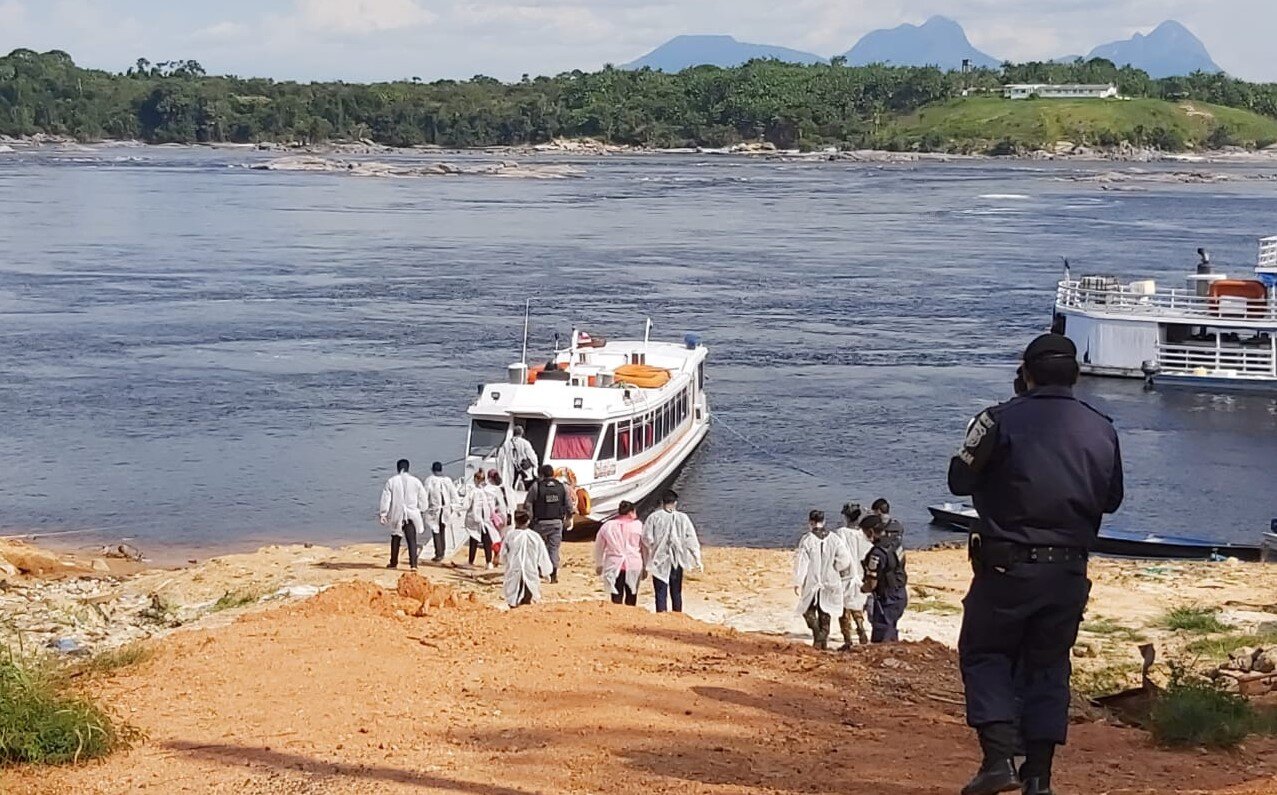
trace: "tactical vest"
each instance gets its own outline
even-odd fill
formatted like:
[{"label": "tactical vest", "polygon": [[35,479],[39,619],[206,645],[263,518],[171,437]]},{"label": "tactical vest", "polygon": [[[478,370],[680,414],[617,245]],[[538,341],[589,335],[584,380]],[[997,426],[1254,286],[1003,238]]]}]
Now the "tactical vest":
[{"label": "tactical vest", "polygon": [[896,590],[903,588],[907,585],[907,573],[901,561],[897,550],[894,546],[890,547],[879,547],[885,554],[885,564],[879,576],[879,588],[885,591]]},{"label": "tactical vest", "polygon": [[562,483],[554,479],[537,481],[537,497],[533,505],[533,513],[535,521],[546,521],[563,519],[567,502],[567,492]]}]

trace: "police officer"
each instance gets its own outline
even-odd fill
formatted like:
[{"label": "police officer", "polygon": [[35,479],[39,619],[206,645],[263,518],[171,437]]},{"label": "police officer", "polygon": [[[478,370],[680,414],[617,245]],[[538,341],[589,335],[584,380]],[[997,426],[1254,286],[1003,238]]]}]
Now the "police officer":
[{"label": "police officer", "polygon": [[[984,762],[962,795],[988,795],[1020,789],[1027,795],[1049,795],[1054,749],[1066,741],[1070,695],[1070,654],[1089,595],[1087,561],[1104,514],[1116,511],[1123,500],[1123,475],[1118,437],[1109,419],[1072,395],[1079,373],[1075,344],[1065,336],[1049,334],[1036,338],[1024,352],[1019,396],[980,413],[972,422],[962,447],[950,464],[947,481],[954,495],[971,496],[980,518],[969,539],[974,577],[966,600],[959,645],[960,664],[965,686],[968,724],[978,731]],[[1026,759],[1017,772],[1013,759],[1022,747]]]},{"label": "police officer", "polygon": [[560,550],[566,520],[571,516],[572,510],[566,486],[556,479],[554,469],[551,465],[541,465],[539,479],[534,482],[528,491],[525,505],[531,513],[534,521],[533,527],[546,543],[552,565],[551,583],[557,583],[560,558]]},{"label": "police officer", "polygon": [[861,521],[860,527],[874,542],[864,561],[865,577],[862,592],[873,595],[870,613],[872,643],[894,642],[900,640],[897,626],[908,604],[907,575],[899,535],[887,535],[887,524],[879,513],[873,513]]}]

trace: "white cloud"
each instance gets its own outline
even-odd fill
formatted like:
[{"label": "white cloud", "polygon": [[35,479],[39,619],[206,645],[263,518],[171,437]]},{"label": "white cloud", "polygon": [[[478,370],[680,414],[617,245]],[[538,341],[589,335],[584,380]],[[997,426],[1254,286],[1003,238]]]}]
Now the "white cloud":
[{"label": "white cloud", "polygon": [[296,0],[295,5],[297,16],[302,25],[313,30],[332,33],[361,35],[424,26],[435,21],[436,15],[422,7],[414,0]]},{"label": "white cloud", "polygon": [[248,26],[236,22],[222,21],[196,31],[191,36],[192,41],[218,43],[234,41],[244,37],[250,32]]}]

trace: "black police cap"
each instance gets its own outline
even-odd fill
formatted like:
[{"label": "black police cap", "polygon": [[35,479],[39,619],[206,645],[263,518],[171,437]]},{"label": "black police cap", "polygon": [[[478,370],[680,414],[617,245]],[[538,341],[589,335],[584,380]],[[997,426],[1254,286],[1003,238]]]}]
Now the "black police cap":
[{"label": "black police cap", "polygon": [[1040,336],[1031,342],[1025,350],[1023,357],[1025,364],[1048,358],[1067,358],[1076,359],[1077,349],[1073,341],[1067,337],[1059,334],[1049,333]]}]

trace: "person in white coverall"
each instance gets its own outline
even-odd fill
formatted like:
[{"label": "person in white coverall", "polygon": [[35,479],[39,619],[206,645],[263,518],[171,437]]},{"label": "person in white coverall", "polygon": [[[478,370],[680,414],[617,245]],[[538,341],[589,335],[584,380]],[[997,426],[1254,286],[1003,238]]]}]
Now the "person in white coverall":
[{"label": "person in white coverall", "polygon": [[536,451],[524,436],[524,426],[515,424],[512,433],[512,437],[502,444],[497,453],[497,466],[503,481],[511,487],[522,487],[525,491],[535,478],[539,468],[539,461]]},{"label": "person in white coverall", "polygon": [[661,508],[650,515],[643,524],[642,549],[644,569],[653,578],[656,612],[666,612],[667,606],[672,606],[674,612],[682,612],[682,587],[684,574],[687,569],[704,569],[700,544],[693,524],[687,515],[677,510],[678,496],[672,489],[663,495]]},{"label": "person in white coverall", "polygon": [[493,547],[502,540],[493,520],[493,516],[497,511],[497,502],[492,492],[487,488],[486,475],[482,469],[474,473],[473,484],[465,494],[465,524],[469,537],[469,565],[474,566],[478,547],[483,545],[486,568],[490,571],[493,567]]},{"label": "person in white coverall", "polygon": [[637,518],[634,504],[623,499],[619,504],[617,516],[603,525],[597,533],[595,544],[595,560],[596,572],[602,579],[604,588],[608,591],[614,604],[636,605],[639,583],[643,575],[642,554],[642,522]]},{"label": "person in white coverall", "polygon": [[865,628],[865,612],[869,595],[862,592],[864,577],[864,561],[873,546],[873,540],[858,526],[863,514],[860,504],[848,503],[842,509],[844,526],[834,531],[846,544],[852,555],[852,566],[843,576],[844,590],[843,612],[838,618],[844,643],[840,651],[848,651],[852,648],[851,631],[854,622],[858,642],[863,645],[868,644],[870,639]]},{"label": "person in white coverall", "polygon": [[446,518],[451,508],[458,504],[459,496],[456,486],[452,480],[443,476],[443,464],[435,461],[432,465],[432,473],[424,483],[427,497],[423,516],[426,528],[431,531],[433,539],[434,555],[431,562],[438,563],[443,561],[446,549]]},{"label": "person in white coverall", "polygon": [[852,565],[851,553],[844,541],[825,526],[825,517],[822,511],[814,510],[809,513],[808,531],[802,537],[795,552],[794,589],[799,598],[796,612],[803,617],[812,631],[815,649],[827,649],[832,615],[842,616],[844,599],[843,573]]},{"label": "person in white coverall", "polygon": [[540,535],[529,528],[531,513],[521,507],[514,512],[514,526],[507,533],[501,549],[501,561],[504,566],[504,594],[508,605],[512,608],[541,600],[540,584],[542,579],[548,577],[552,570],[552,566],[546,545]]},{"label": "person in white coverall", "polygon": [[418,535],[424,531],[424,523],[421,509],[427,504],[428,499],[424,485],[419,479],[409,473],[410,463],[407,459],[400,459],[397,463],[397,474],[389,479],[383,488],[379,508],[379,519],[381,524],[391,528],[391,555],[388,569],[397,568],[401,543],[406,542],[411,570],[418,569]]}]

